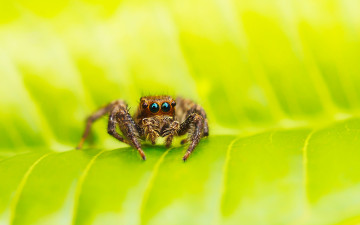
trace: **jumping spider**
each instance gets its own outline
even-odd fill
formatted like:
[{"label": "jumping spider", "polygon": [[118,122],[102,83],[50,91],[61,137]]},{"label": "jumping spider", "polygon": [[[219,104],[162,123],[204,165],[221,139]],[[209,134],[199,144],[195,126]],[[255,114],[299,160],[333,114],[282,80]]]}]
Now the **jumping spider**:
[{"label": "jumping spider", "polygon": [[[89,133],[93,122],[105,114],[109,114],[108,127],[108,133],[120,141],[130,145],[137,149],[143,160],[146,159],[145,154],[141,148],[140,140],[149,140],[154,145],[158,137],[165,137],[165,143],[166,147],[170,147],[174,136],[181,136],[189,133],[188,137],[180,142],[181,144],[190,143],[186,153],[183,157],[184,162],[187,159],[199,142],[201,138],[209,135],[208,121],[204,109],[190,100],[178,97],[175,101],[171,96],[148,96],[140,98],[139,106],[133,118],[129,113],[127,104],[122,100],[117,100],[112,102],[94,113],[88,117],[85,130],[77,149],[81,149],[83,144]],[[116,131],[116,125],[119,126],[122,136]]]}]

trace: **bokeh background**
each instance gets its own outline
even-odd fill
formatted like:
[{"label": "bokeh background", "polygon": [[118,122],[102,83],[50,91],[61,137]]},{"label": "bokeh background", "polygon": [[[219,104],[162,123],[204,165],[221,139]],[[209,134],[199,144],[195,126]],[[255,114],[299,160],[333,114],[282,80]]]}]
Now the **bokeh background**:
[{"label": "bokeh background", "polygon": [[[197,224],[325,224],[358,224],[360,220],[360,179],[359,175],[360,147],[360,1],[352,0],[124,0],[72,0],[56,1],[34,0],[2,0],[0,7],[0,224]],[[92,141],[86,144],[87,151],[73,150],[80,138],[86,117],[99,107],[115,99],[125,99],[134,112],[141,96],[156,94],[178,95],[190,98],[201,104],[209,115],[210,137],[201,141],[188,162],[182,163],[181,158],[186,150],[176,140],[175,149],[167,150],[161,146],[145,146],[147,162],[141,161],[137,152],[109,136],[106,131],[107,117],[94,125]]]},{"label": "bokeh background", "polygon": [[[75,145],[81,134],[85,117],[97,108],[115,99],[125,99],[134,110],[141,95],[160,94],[180,95],[191,98],[201,103],[208,112],[213,133],[230,133],[260,128],[318,123],[357,114],[360,107],[360,2],[351,0],[310,1],[264,0],[239,1],[231,0],[180,0],[167,1],[153,0],[119,1],[99,0],[77,1],[8,0],[1,3],[0,12],[0,132],[1,138],[0,147],[2,151],[47,146],[61,151]],[[95,125],[97,142],[110,145],[114,143],[104,130],[106,121],[101,125]]]}]

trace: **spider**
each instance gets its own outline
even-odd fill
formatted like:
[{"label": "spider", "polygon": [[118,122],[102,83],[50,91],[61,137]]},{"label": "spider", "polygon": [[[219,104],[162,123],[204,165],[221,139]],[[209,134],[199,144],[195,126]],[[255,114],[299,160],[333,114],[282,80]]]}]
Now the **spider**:
[{"label": "spider", "polygon": [[[108,127],[107,129],[108,133],[120,141],[130,145],[137,149],[143,160],[147,159],[141,147],[141,140],[145,141],[148,140],[154,145],[158,137],[165,137],[165,144],[167,148],[171,146],[174,136],[181,136],[189,133],[188,137],[182,140],[180,144],[191,142],[183,158],[185,162],[199,142],[201,138],[209,135],[209,128],[206,114],[203,108],[199,105],[190,100],[179,97],[175,100],[170,96],[146,96],[140,98],[140,102],[137,110],[133,117],[129,114],[128,106],[124,100],[116,100],[98,110],[87,118],[85,130],[79,143],[76,149],[81,149],[83,144],[89,133],[92,125],[95,121],[104,115],[109,113]],[[116,127],[118,125],[122,134],[117,133]]]}]

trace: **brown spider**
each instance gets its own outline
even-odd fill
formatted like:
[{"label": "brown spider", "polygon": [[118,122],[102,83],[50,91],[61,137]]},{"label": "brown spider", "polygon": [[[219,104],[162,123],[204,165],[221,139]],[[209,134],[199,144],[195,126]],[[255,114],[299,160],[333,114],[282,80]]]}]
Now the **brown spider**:
[{"label": "brown spider", "polygon": [[[140,98],[139,106],[133,118],[129,113],[127,104],[122,100],[117,100],[112,102],[89,116],[86,122],[86,127],[77,149],[81,149],[83,144],[89,133],[93,122],[109,112],[108,133],[117,139],[136,148],[144,160],[146,159],[145,155],[141,147],[140,140],[149,140],[154,145],[158,137],[166,137],[165,141],[166,147],[170,147],[174,136],[181,136],[189,133],[188,137],[181,141],[181,145],[190,142],[190,146],[183,158],[184,162],[193,151],[202,137],[209,135],[208,121],[204,109],[190,100],[178,97],[175,102],[171,96],[148,96]],[[118,125],[123,136],[118,133],[115,126]]]}]

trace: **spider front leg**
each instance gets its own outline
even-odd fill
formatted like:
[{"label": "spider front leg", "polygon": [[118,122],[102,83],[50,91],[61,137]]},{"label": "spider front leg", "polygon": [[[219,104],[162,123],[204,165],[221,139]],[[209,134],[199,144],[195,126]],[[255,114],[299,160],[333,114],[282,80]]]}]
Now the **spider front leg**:
[{"label": "spider front leg", "polygon": [[186,133],[188,130],[192,128],[191,124],[192,126],[193,124],[193,129],[189,135],[190,135],[190,145],[187,150],[187,151],[183,157],[183,160],[186,161],[187,159],[193,151],[194,149],[198,144],[200,140],[203,135],[204,129],[204,118],[200,115],[196,113],[191,113],[186,119],[182,124],[181,122],[180,128],[178,132],[178,135],[182,135]]},{"label": "spider front leg", "polygon": [[[141,148],[141,143],[140,145],[139,137],[142,132],[136,124],[130,115],[127,109],[127,106],[123,101],[122,104],[119,104],[113,107],[112,111],[110,113],[108,125],[108,133],[114,137],[119,140],[135,147],[141,156],[144,161],[146,158],[145,154]],[[125,140],[116,130],[116,124],[118,124],[120,129],[122,133],[126,138]]]},{"label": "spider front leg", "polygon": [[[89,117],[88,118],[86,123],[86,127],[81,140],[76,149],[81,149],[83,144],[87,137],[90,132],[92,124],[98,119],[104,115],[110,113],[108,124],[108,133],[120,141],[133,146],[137,149],[143,159],[145,160],[145,155],[141,148],[138,138],[138,134],[142,132],[135,124],[127,110],[127,106],[125,102],[120,100],[118,100],[109,104],[102,108],[101,108]],[[122,132],[126,139],[119,134],[116,130],[116,125],[118,124]]]}]

